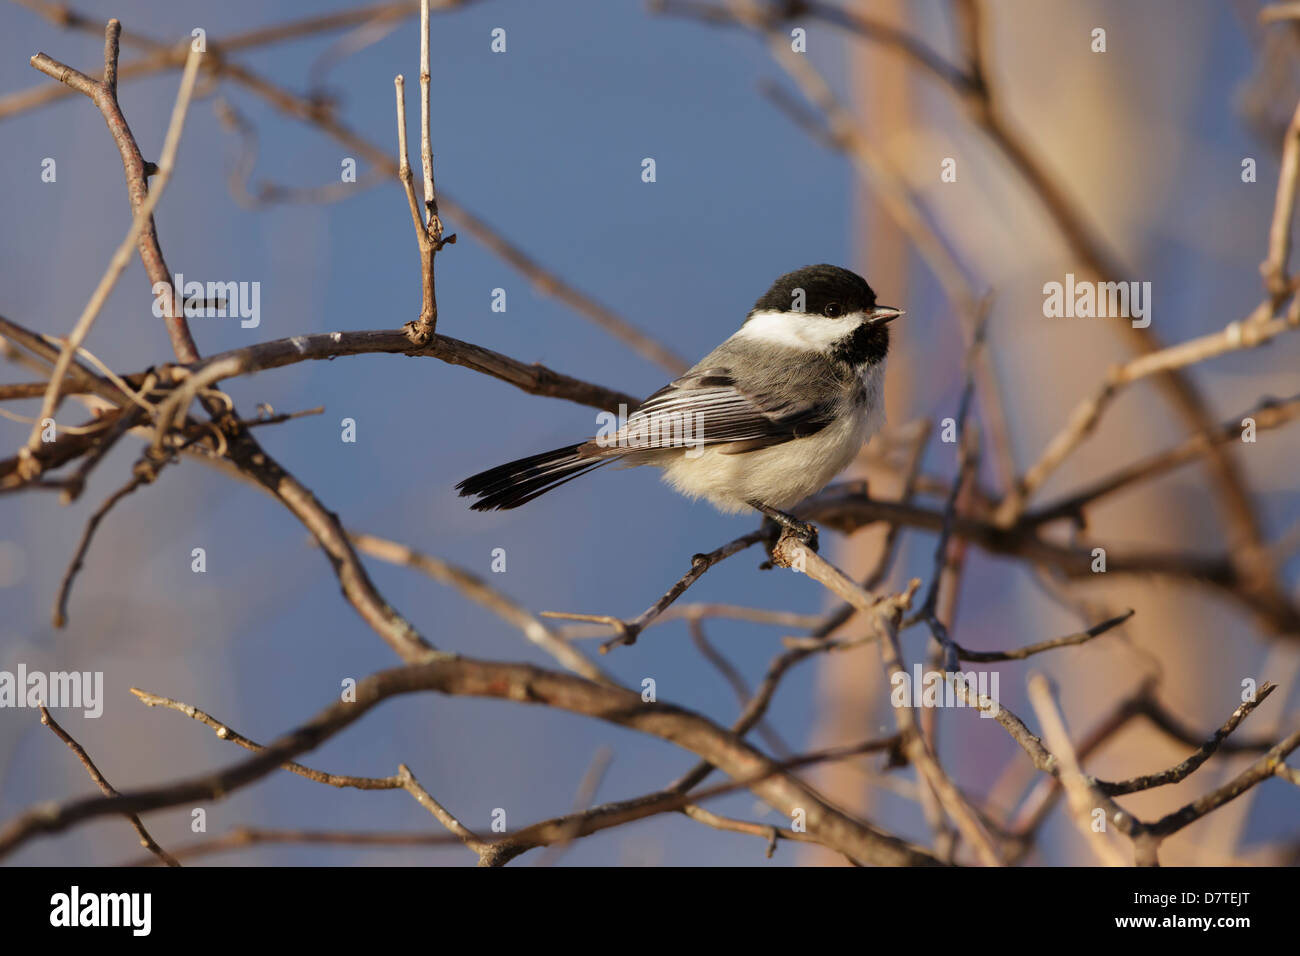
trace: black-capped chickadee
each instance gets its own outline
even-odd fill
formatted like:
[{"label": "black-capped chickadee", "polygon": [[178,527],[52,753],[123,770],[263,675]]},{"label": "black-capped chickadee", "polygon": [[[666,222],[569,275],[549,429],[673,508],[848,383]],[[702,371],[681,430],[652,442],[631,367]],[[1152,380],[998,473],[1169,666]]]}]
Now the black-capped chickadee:
[{"label": "black-capped chickadee", "polygon": [[754,509],[815,545],[815,530],[785,512],[827,485],[883,424],[883,373],[889,343],[888,322],[905,313],[876,303],[876,294],[860,275],[826,264],[810,266],[782,275],[753,306],[741,328],[682,376],[653,394],[617,427],[603,428],[596,438],[505,464],[472,476],[456,486],[462,496],[475,495],[474,510],[511,509],[602,465],[619,460],[624,466],[653,465],[664,469],[664,480],[690,498],[704,497],[725,513]]}]

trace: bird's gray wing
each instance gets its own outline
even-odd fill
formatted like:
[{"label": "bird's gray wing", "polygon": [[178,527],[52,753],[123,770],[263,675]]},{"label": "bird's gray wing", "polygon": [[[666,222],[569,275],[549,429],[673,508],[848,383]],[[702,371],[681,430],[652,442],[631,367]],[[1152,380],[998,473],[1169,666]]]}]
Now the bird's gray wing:
[{"label": "bird's gray wing", "polygon": [[726,453],[741,453],[815,434],[832,421],[839,403],[832,401],[813,401],[789,397],[790,391],[742,387],[725,366],[700,365],[652,395],[629,418],[616,437],[622,446],[635,449],[695,448],[723,444],[734,444]]}]

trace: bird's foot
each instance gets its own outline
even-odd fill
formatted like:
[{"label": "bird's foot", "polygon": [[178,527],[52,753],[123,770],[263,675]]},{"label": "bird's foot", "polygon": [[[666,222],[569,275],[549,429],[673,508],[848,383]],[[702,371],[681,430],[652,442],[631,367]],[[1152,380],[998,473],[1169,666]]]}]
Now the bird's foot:
[{"label": "bird's foot", "polygon": [[761,529],[764,536],[763,543],[768,559],[759,565],[760,570],[771,569],[781,563],[776,560],[775,550],[786,537],[792,537],[802,545],[815,553],[819,550],[818,530],[813,524],[799,521],[783,513],[780,518],[770,515],[765,516]]},{"label": "bird's foot", "polygon": [[818,529],[813,524],[806,522],[796,522],[790,526],[785,531],[794,537],[807,548],[815,553],[819,552],[819,542]]}]

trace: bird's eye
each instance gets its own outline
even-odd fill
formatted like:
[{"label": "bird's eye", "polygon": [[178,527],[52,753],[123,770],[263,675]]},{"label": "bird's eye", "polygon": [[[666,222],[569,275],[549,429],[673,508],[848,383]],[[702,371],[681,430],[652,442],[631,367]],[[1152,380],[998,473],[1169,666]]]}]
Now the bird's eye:
[{"label": "bird's eye", "polygon": [[837,317],[841,315],[843,310],[840,304],[836,302],[831,302],[826,305],[823,310],[823,314],[828,317]]}]

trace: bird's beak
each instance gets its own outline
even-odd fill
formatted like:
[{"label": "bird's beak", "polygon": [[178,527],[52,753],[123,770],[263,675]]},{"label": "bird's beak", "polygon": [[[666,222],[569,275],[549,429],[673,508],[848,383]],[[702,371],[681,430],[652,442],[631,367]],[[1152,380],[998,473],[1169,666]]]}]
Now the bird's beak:
[{"label": "bird's beak", "polygon": [[904,310],[886,306],[877,306],[868,313],[868,318],[874,322],[885,323],[905,314]]}]

